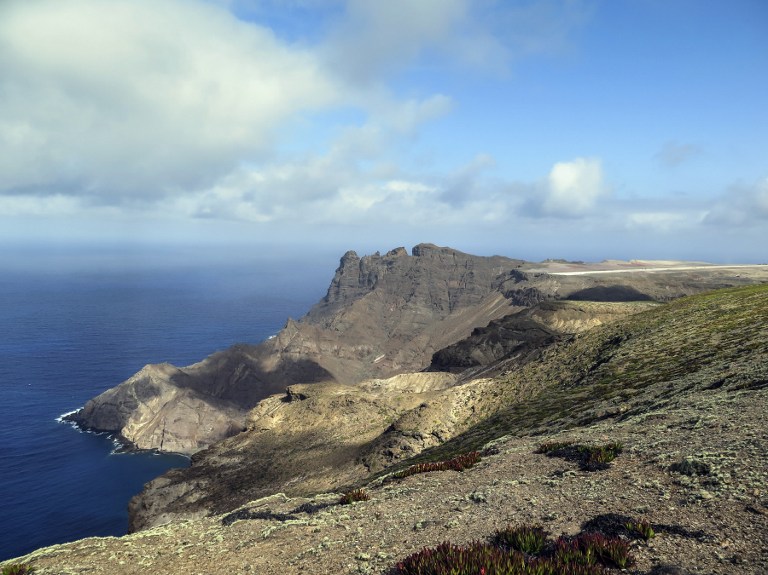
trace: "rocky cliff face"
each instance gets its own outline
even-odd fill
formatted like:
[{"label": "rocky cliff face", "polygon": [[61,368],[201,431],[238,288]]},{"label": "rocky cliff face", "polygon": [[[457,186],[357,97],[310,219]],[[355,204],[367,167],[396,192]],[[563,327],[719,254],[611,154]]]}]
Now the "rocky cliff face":
[{"label": "rocky cliff face", "polygon": [[289,357],[270,356],[269,347],[240,345],[215,354],[196,364],[183,368],[178,368],[169,364],[149,365],[121,384],[88,401],[82,409],[66,417],[84,428],[112,432],[133,448],[190,454],[243,430],[247,413],[263,396],[281,391],[286,383],[297,381],[312,382],[329,380],[333,377],[319,365],[306,358],[293,360]]},{"label": "rocky cliff face", "polygon": [[440,350],[433,355],[429,371],[445,371],[464,374],[464,378],[483,376],[487,377],[509,367],[510,362],[520,365],[538,356],[541,350],[574,334],[583,332],[598,326],[620,320],[629,315],[648,309],[658,304],[651,302],[631,302],[621,303],[585,301],[548,300],[490,323],[484,327],[475,329],[470,336]]},{"label": "rocky cliff face", "polygon": [[[383,378],[427,368],[452,370],[489,365],[506,356],[552,342],[551,326],[532,317],[526,326],[516,321],[515,332],[502,333],[505,324],[497,324],[461,347],[448,348],[491,322],[541,302],[564,299],[617,301],[654,299],[664,301],[706,289],[752,282],[743,270],[601,275],[554,275],[546,273],[549,264],[532,264],[499,256],[481,257],[430,244],[419,244],[408,254],[404,248],[362,257],[351,251],[343,256],[325,297],[300,321],[289,321],[276,337],[256,345],[239,345],[215,354],[194,365],[180,368],[165,364],[148,366],[125,382],[95,398],[68,418],[85,428],[113,432],[130,446],[192,454],[244,429],[248,411],[261,400],[292,385],[325,382],[352,384],[371,378]],[[572,265],[568,269],[586,270],[585,265]]]},{"label": "rocky cliff face", "polygon": [[292,384],[326,382],[348,384],[425,368],[434,352],[467,336],[474,329],[517,309],[511,300],[499,291],[499,277],[521,266],[523,262],[501,257],[478,257],[424,243],[414,248],[411,256],[402,248],[361,258],[349,251],[342,258],[325,298],[299,321],[289,320],[284,329],[274,338],[257,345],[239,345],[181,369],[167,364],[148,366],[127,381],[89,401],[84,408],[68,418],[85,428],[114,432],[131,446],[192,454],[245,428],[246,413],[260,401]]}]

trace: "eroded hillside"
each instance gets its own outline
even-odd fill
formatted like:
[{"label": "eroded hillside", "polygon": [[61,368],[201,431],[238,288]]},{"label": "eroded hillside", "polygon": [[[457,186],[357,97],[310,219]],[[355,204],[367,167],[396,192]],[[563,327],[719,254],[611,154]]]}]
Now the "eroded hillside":
[{"label": "eroded hillside", "polygon": [[[33,564],[42,575],[86,573],[134,574],[150,571],[160,573],[391,573],[400,560],[426,546],[433,547],[446,539],[463,544],[486,538],[507,524],[539,524],[554,536],[596,531],[616,533],[630,542],[634,574],[684,573],[759,574],[768,571],[768,554],[764,544],[768,530],[768,433],[764,424],[768,395],[768,285],[706,293],[665,304],[552,345],[522,367],[490,380],[484,394],[496,407],[455,438],[358,483],[372,499],[349,506],[338,505],[339,493],[306,497],[275,495],[249,502],[222,515],[176,522],[121,538],[90,539],[38,551],[23,559]],[[621,444],[621,453],[604,468],[589,471],[572,460],[547,456],[540,447],[553,442],[588,445]],[[390,473],[420,460],[441,460],[479,448],[482,461],[464,472],[440,471],[395,479]],[[629,537],[625,523],[643,520],[657,532],[649,541]],[[451,388],[451,375],[439,383],[423,378],[412,393],[439,393]],[[324,407],[316,403],[318,421],[324,408],[345,409],[346,394],[329,388]],[[310,405],[313,397],[298,387],[289,393],[285,405]],[[275,404],[254,415],[263,421]],[[387,384],[373,382],[367,392],[375,396],[375,387]]]},{"label": "eroded hillside", "polygon": [[[431,364],[433,354],[469,336],[474,329],[541,302],[560,299],[618,301],[664,301],[710,288],[766,281],[768,268],[756,270],[700,266],[690,271],[667,266],[663,272],[621,273],[639,270],[631,261],[624,266],[609,262],[601,267],[600,275],[590,275],[590,265],[569,263],[567,275],[548,274],[547,269],[561,270],[563,263],[534,264],[499,256],[483,257],[429,244],[419,244],[408,254],[403,248],[363,257],[349,251],[342,257],[326,296],[300,321],[289,320],[276,337],[255,345],[243,344],[218,352],[191,366],[180,368],[168,364],[148,365],[131,378],[86,403],[84,407],[67,418],[84,428],[112,433],[130,447],[192,454],[245,429],[248,411],[269,395],[282,392],[287,385],[326,382],[356,384],[363,380],[422,370]],[[479,362],[481,366],[506,353],[503,346],[489,352],[478,345],[473,353],[485,355]]]},{"label": "eroded hillside", "polygon": [[[336,489],[444,442],[507,404],[499,401],[499,383],[491,378],[434,372],[402,374],[388,379],[367,380],[354,386],[322,383],[289,386],[286,392],[264,399],[248,416],[247,430],[196,455],[189,469],[173,470],[148,484],[143,492],[132,500],[130,507],[131,530],[142,529],[168,520],[225,511],[250,500],[278,490],[293,495]],[[611,322],[648,308],[648,303],[590,303],[565,301],[538,305],[505,318],[503,325],[514,333],[536,326],[533,331],[546,331],[551,337],[545,341],[529,341],[523,356],[514,345],[485,368],[490,371],[518,367],[542,353],[544,348],[592,325]],[[519,400],[527,392],[520,388]]]}]

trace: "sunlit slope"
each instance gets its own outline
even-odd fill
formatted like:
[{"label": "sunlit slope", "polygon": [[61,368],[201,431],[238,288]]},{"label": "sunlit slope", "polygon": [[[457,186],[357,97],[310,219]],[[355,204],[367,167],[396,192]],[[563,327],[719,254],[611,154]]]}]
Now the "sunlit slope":
[{"label": "sunlit slope", "polygon": [[687,297],[627,318],[622,322],[597,328],[546,350],[540,359],[497,379],[496,393],[507,406],[444,445],[427,452],[420,457],[439,458],[452,453],[478,448],[489,441],[507,434],[529,435],[547,433],[608,419],[621,420],[631,416],[680,404],[693,394],[711,394],[713,410],[721,394],[747,393],[768,388],[768,285],[719,290]]}]

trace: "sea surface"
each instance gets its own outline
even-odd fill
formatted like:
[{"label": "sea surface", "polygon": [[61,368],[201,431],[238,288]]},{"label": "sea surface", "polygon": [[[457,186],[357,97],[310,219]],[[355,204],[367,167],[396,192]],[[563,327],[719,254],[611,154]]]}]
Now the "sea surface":
[{"label": "sea surface", "polygon": [[35,269],[35,265],[0,270],[0,561],[29,552],[36,548],[90,536],[122,535],[127,531],[127,502],[148,481],[170,468],[189,465],[185,457],[144,453],[115,453],[111,437],[81,432],[56,418],[83,405],[88,399],[128,378],[147,363],[168,362],[181,366],[192,364],[212,353],[239,342],[256,343],[278,332],[288,317],[299,318],[324,295],[334,269],[325,262],[298,264],[275,259],[225,264],[162,266],[153,261],[145,266],[139,256],[123,266],[116,260],[73,266],[64,265]]}]

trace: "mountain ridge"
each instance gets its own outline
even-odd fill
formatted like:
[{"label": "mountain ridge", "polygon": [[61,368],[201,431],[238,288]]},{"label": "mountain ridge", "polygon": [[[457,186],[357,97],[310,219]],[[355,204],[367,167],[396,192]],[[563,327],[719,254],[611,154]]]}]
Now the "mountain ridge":
[{"label": "mountain ridge", "polygon": [[277,336],[258,344],[239,344],[182,369],[168,364],[149,365],[123,383],[88,401],[84,407],[66,417],[84,429],[112,432],[129,447],[192,454],[245,429],[248,411],[263,399],[294,384],[329,382],[348,384],[428,368],[435,353],[467,337],[472,330],[543,301],[601,293],[603,298],[634,298],[666,300],[717,285],[737,285],[754,280],[735,272],[669,272],[661,276],[633,274],[631,278],[616,276],[555,276],[542,272],[542,265],[498,256],[473,256],[451,248],[419,243],[410,254],[403,248],[361,257],[351,250],[343,255],[325,296],[300,321],[289,320]]},{"label": "mountain ridge", "polygon": [[[402,248],[361,258],[349,251],[342,257],[325,297],[299,321],[289,320],[277,336],[256,345],[238,345],[185,368],[149,366],[120,385],[89,401],[84,407],[67,418],[84,428],[115,433],[129,445],[143,449],[160,449],[161,430],[165,429],[163,444],[165,450],[191,454],[242,429],[248,412],[261,399],[283,390],[286,385],[327,381],[350,384],[369,377],[384,377],[420,369],[434,350],[462,337],[467,328],[486,324],[490,319],[503,316],[514,308],[495,288],[496,266],[509,270],[520,262],[499,257],[485,258],[427,244],[416,245],[411,256]],[[201,434],[198,417],[175,397],[193,401],[217,423]],[[159,396],[170,398],[160,406],[151,400]],[[164,422],[174,422],[170,431]]]}]

